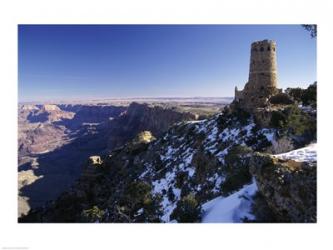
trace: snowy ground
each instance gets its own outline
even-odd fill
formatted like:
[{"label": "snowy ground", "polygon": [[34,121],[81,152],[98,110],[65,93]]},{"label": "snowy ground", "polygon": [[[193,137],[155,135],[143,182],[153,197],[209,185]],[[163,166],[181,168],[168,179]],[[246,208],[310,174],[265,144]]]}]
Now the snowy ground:
[{"label": "snowy ground", "polygon": [[[225,197],[220,196],[203,204],[202,207],[204,212],[202,222],[205,223],[230,223],[241,222],[245,217],[251,220],[256,219],[252,213],[251,215],[252,198],[258,189],[254,180],[252,184],[246,185],[239,191],[229,196]],[[296,161],[317,162],[317,144],[313,143],[306,147],[297,149],[283,154],[273,155],[275,157],[282,159],[291,159]]]},{"label": "snowy ground", "polygon": [[297,149],[286,153],[275,155],[274,156],[281,159],[289,159],[300,162],[316,162],[317,160],[317,145],[318,144],[315,143],[311,144],[306,147]]},{"label": "snowy ground", "polygon": [[202,223],[227,223],[242,222],[242,219],[246,217],[249,219],[255,219],[254,215],[251,214],[252,196],[257,192],[257,186],[254,180],[252,184],[246,185],[239,191],[229,196],[225,197],[221,196],[209,201],[202,205],[203,211],[204,211],[203,216]]}]

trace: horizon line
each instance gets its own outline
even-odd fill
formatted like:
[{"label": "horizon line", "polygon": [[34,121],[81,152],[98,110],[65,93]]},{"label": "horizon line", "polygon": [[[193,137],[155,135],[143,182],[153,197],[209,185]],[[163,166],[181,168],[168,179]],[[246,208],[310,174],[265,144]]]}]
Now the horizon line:
[{"label": "horizon line", "polygon": [[50,102],[73,102],[88,101],[86,102],[93,101],[104,101],[113,100],[118,101],[125,100],[123,101],[130,100],[138,100],[143,99],[141,100],[150,99],[203,99],[207,98],[218,99],[226,99],[235,98],[232,96],[186,96],[182,97],[172,96],[159,96],[155,97],[121,97],[101,98],[94,98],[84,99],[86,98],[78,99],[57,99],[51,100],[53,99],[45,100],[34,100],[18,101],[19,105],[21,103],[34,103],[43,102],[41,103]]}]

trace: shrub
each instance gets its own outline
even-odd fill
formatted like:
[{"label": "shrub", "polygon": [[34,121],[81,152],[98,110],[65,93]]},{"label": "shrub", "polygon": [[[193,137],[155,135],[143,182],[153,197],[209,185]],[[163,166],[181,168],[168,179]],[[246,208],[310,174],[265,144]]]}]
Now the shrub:
[{"label": "shrub", "polygon": [[311,118],[309,115],[303,112],[297,107],[294,106],[287,110],[288,114],[287,113],[287,118],[286,125],[291,133],[297,136],[303,136],[309,133],[311,134],[315,134],[316,132],[316,119]]},{"label": "shrub", "polygon": [[175,185],[177,188],[181,188],[186,181],[187,181],[188,177],[188,173],[184,171],[180,171],[180,173],[179,171],[176,177],[176,181]]},{"label": "shrub", "polygon": [[233,114],[238,121],[239,121],[241,125],[247,125],[248,121],[248,119],[252,116],[248,112],[238,107],[236,107]]},{"label": "shrub", "polygon": [[317,82],[312,83],[314,84],[309,85],[307,89],[295,88],[287,88],[285,92],[290,96],[296,101],[298,102],[302,102],[303,105],[312,105],[316,107],[317,93]]},{"label": "shrub", "polygon": [[302,96],[302,101],[304,105],[311,105],[316,106],[317,96],[317,83],[315,82],[307,88],[304,92]]},{"label": "shrub", "polygon": [[82,213],[82,217],[84,222],[92,222],[101,221],[103,218],[105,214],[106,213],[97,206],[93,206],[91,209],[83,210]]},{"label": "shrub", "polygon": [[[151,193],[151,187],[148,183],[141,181],[136,181],[131,183],[126,187],[122,196],[120,199],[119,205],[123,208],[123,213],[127,215],[130,220],[134,222],[157,222],[160,214],[161,213],[160,208],[159,201],[160,203],[160,197],[154,196]],[[137,215],[137,211],[142,208],[144,213]]]},{"label": "shrub", "polygon": [[178,203],[177,207],[174,211],[171,216],[172,219],[176,219],[179,222],[184,223],[195,222],[199,222],[201,219],[201,207],[198,203],[194,195],[193,194],[189,194],[181,199]]},{"label": "shrub", "polygon": [[271,126],[275,128],[281,128],[285,125],[287,118],[285,113],[281,111],[272,111],[272,115],[270,123],[270,127]]},{"label": "shrub", "polygon": [[215,172],[217,167],[219,164],[216,158],[211,155],[207,154],[204,150],[199,150],[193,155],[192,162],[192,163],[195,168],[195,180],[199,183],[204,182],[207,176],[211,173]]},{"label": "shrub", "polygon": [[138,182],[133,182],[131,183],[126,187],[123,201],[129,205],[130,207],[134,207],[134,206],[143,204],[144,201],[149,198],[151,188],[149,184],[141,181],[136,181]]},{"label": "shrub", "polygon": [[237,168],[237,169],[234,173],[227,176],[221,187],[222,194],[224,195],[228,195],[238,190],[246,184],[247,184],[251,181],[251,177],[252,178],[250,173],[248,167],[240,167],[242,168]]},{"label": "shrub", "polygon": [[225,195],[232,193],[251,181],[251,175],[249,171],[248,164],[249,159],[246,155],[252,151],[248,148],[243,146],[238,145],[231,148],[225,158],[226,167],[224,169],[225,175],[225,179],[221,186],[221,192]]},{"label": "shrub", "polygon": [[301,88],[287,88],[285,91],[285,93],[292,97],[294,101],[301,102],[302,100],[303,91],[305,91]]},{"label": "shrub", "polygon": [[316,118],[311,116],[304,112],[294,104],[286,109],[272,112],[272,117],[269,125],[275,128],[279,128],[283,132],[287,133],[287,134],[296,136],[301,137],[308,138],[309,141],[315,139],[316,135]]},{"label": "shrub", "polygon": [[281,93],[277,94],[271,97],[269,101],[270,101],[271,104],[282,104],[286,105],[293,104],[294,102],[288,94],[284,93]]}]

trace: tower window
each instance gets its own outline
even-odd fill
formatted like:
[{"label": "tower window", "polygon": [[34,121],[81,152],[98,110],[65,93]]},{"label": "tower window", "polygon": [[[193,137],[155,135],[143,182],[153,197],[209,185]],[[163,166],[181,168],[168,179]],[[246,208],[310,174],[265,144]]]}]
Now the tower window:
[{"label": "tower window", "polygon": [[268,46],[267,50],[270,51],[270,46]]},{"label": "tower window", "polygon": [[275,51],[275,47],[273,47],[273,51]]},{"label": "tower window", "polygon": [[262,46],[260,49],[261,52],[265,50],[264,49]]}]

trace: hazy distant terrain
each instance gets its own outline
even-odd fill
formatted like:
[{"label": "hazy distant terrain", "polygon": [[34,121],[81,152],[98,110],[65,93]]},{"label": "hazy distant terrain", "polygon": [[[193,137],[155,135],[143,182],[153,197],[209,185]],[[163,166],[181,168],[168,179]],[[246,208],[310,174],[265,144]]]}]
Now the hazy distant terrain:
[{"label": "hazy distant terrain", "polygon": [[53,200],[63,191],[70,186],[80,176],[83,166],[90,155],[106,153],[117,147],[121,146],[140,132],[147,129],[157,136],[164,132],[173,124],[180,121],[202,119],[217,113],[227,104],[231,102],[231,98],[141,98],[137,99],[120,99],[100,100],[81,102],[37,103],[23,103],[18,106],[18,150],[19,216],[28,212],[30,208],[44,205],[48,200]]}]

